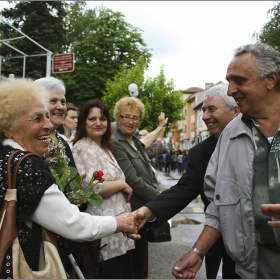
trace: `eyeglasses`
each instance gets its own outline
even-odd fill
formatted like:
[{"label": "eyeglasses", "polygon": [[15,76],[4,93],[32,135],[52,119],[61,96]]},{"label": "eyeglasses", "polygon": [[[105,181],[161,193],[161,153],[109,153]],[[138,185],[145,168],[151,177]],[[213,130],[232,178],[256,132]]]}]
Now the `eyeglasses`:
[{"label": "eyeglasses", "polygon": [[136,123],[140,123],[140,118],[136,116],[131,117],[128,115],[120,115],[120,117],[124,120],[128,122],[131,120],[133,121],[131,122],[138,124]]}]

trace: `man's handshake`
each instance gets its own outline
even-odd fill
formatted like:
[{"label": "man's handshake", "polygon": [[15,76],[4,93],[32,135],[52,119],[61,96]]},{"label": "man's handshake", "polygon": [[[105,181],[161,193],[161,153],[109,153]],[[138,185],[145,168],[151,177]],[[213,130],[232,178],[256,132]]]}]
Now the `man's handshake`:
[{"label": "man's handshake", "polygon": [[[153,213],[149,207],[144,206],[140,208],[131,213],[128,213],[134,217],[134,222],[133,227],[135,228],[130,227],[131,230],[122,231],[124,234],[125,235],[130,238],[135,240],[139,240],[141,237],[138,233],[139,230],[143,227],[146,222],[152,220],[154,217]],[[118,215],[116,218],[119,217]]]}]

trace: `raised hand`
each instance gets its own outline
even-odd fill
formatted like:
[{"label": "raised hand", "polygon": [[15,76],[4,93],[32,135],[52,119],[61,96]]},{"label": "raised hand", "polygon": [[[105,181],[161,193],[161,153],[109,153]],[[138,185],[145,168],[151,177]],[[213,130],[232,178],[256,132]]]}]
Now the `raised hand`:
[{"label": "raised hand", "polygon": [[201,259],[196,252],[190,251],[190,252],[182,256],[176,263],[172,271],[172,274],[178,279],[191,279],[195,278],[196,272],[198,271],[202,264],[202,260]]},{"label": "raised hand", "polygon": [[[273,217],[279,219],[280,219],[280,204],[262,204],[260,208],[262,214]],[[269,221],[268,224],[270,227],[279,228],[280,226],[280,221]]]},{"label": "raised hand", "polygon": [[163,112],[161,112],[158,118],[159,122],[159,126],[164,127],[165,127],[165,126],[167,123],[168,122],[168,118],[165,118],[165,113]]}]

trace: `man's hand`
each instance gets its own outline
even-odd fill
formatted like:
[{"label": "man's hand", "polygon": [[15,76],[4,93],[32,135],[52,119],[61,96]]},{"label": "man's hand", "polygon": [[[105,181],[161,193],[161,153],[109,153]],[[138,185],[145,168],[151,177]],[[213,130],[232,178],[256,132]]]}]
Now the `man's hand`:
[{"label": "man's hand", "polygon": [[134,213],[139,217],[137,221],[139,223],[138,226],[138,230],[143,227],[145,223],[149,221],[154,219],[154,214],[150,208],[145,206],[143,206],[133,212]]},{"label": "man's hand", "polygon": [[[280,204],[262,204],[260,208],[262,214],[273,217],[279,219],[280,219]],[[279,228],[280,228],[280,221],[269,221],[268,224],[270,227]]]},{"label": "man's hand", "polygon": [[[135,216],[135,224],[137,228],[137,232],[138,231],[143,227],[146,222],[154,218],[154,215],[151,209],[145,206],[142,207],[138,209],[131,213]],[[140,239],[139,236],[131,233],[124,234],[132,239],[136,240]]]},{"label": "man's hand", "polygon": [[196,252],[190,251],[190,252],[182,256],[176,263],[172,271],[172,274],[178,279],[191,279],[195,278],[196,272],[198,271],[202,264],[202,260],[201,259]]},{"label": "man's hand", "polygon": [[158,118],[159,122],[159,126],[163,128],[164,127],[165,127],[168,121],[168,118],[165,118],[165,113],[163,112],[161,112]]}]

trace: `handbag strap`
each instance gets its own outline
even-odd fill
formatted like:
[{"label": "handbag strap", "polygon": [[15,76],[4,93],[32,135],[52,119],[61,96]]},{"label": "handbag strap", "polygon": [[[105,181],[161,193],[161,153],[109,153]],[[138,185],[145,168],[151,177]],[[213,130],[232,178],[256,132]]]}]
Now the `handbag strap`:
[{"label": "handbag strap", "polygon": [[10,156],[8,160],[7,167],[7,173],[8,189],[16,189],[16,175],[19,167],[21,163],[26,157],[31,156],[31,155],[36,156],[40,158],[41,157],[34,153],[28,153],[22,156],[18,162],[17,162],[15,167],[13,171],[12,181],[11,178],[11,162],[13,157],[17,154],[21,152],[20,150],[15,150]]},{"label": "handbag strap", "polygon": [[[10,167],[11,166],[9,163],[10,158],[9,157],[8,163],[7,170],[8,168],[7,174],[8,178],[8,188],[12,189],[16,189],[16,175],[19,167],[21,163],[26,157],[31,156],[36,156],[40,158],[41,160],[41,157],[34,153],[28,153],[24,155],[21,158],[17,163],[14,169],[12,179],[12,183],[9,179],[11,179],[10,172],[11,174]],[[47,241],[51,243],[56,246],[57,250],[58,248],[58,247],[55,235],[54,233],[43,227],[41,227],[42,229],[42,236],[44,241]],[[11,156],[18,153],[17,151],[16,151],[12,153]]]},{"label": "handbag strap", "polygon": [[[7,178],[8,186],[6,190],[11,189],[9,190],[16,189],[16,177],[18,169],[23,160],[29,156],[36,156],[40,158],[41,157],[34,153],[28,153],[22,156],[18,162],[17,162],[15,167],[13,171],[13,176],[11,176],[11,165],[13,157],[23,151],[20,150],[15,150],[9,157],[7,163]],[[10,243],[13,239],[13,237],[17,236],[17,230],[15,221],[16,217],[16,201],[13,202],[15,203],[10,203],[13,201],[4,201],[4,203],[2,211],[0,217],[4,216],[6,215],[2,212],[9,209],[9,213],[10,211],[14,218],[12,218],[13,222],[11,220],[10,222],[14,223],[15,228],[13,227],[9,227],[11,231],[10,230],[11,235],[10,236],[12,239],[11,238]],[[58,248],[56,238],[54,233],[43,227],[42,228],[42,232],[43,240],[51,243],[56,246],[57,250]],[[1,249],[0,250],[0,269],[2,262],[1,257],[3,257],[3,253]],[[7,206],[10,205],[10,207]],[[6,193],[7,195],[7,190]]]},{"label": "handbag strap", "polygon": [[11,183],[11,164],[13,157],[23,151],[19,150],[15,150],[9,157],[7,163],[7,178],[8,186],[3,204],[0,215],[0,222],[1,220],[0,227],[0,270],[2,270],[2,265],[4,257],[8,248],[13,242],[17,238],[16,215],[16,193],[11,188],[12,184]]}]

